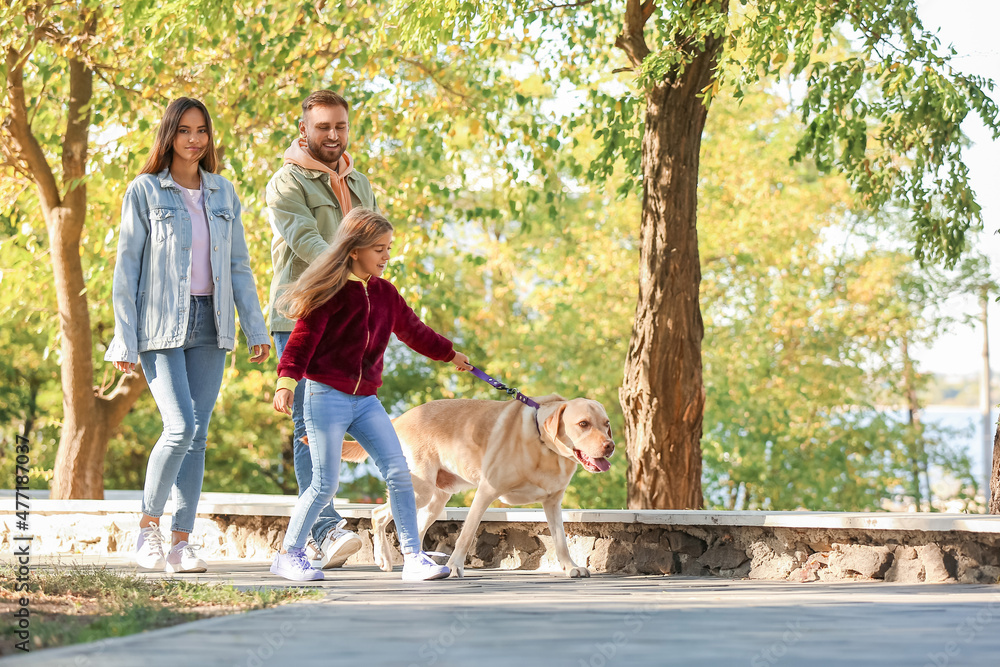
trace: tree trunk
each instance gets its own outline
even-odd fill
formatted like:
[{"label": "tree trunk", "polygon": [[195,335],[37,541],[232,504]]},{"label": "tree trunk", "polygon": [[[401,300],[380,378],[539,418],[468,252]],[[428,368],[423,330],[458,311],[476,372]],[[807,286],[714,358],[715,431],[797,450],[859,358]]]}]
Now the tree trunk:
[{"label": "tree trunk", "polygon": [[923,444],[922,428],[920,420],[920,411],[915,384],[914,371],[912,360],[909,354],[908,334],[904,332],[901,339],[901,352],[903,360],[904,392],[907,404],[908,424],[911,428],[914,440],[909,455],[912,477],[912,492],[917,513],[922,511],[923,502],[922,498],[921,473],[926,467],[926,453]]},{"label": "tree trunk", "polygon": [[694,55],[680,74],[647,89],[645,128],[642,147],[643,195],[638,303],[620,396],[624,413],[628,461],[628,504],[630,508],[693,509],[702,508],[701,472],[702,461],[700,444],[705,396],[702,375],[701,346],[704,330],[699,301],[701,273],[696,224],[699,152],[707,111],[700,94],[711,81],[722,44],[721,38],[708,36],[703,51]]},{"label": "tree trunk", "polygon": [[991,480],[990,487],[987,491],[989,494],[989,514],[1000,514],[1000,424],[998,424],[994,437]]},{"label": "tree trunk", "polygon": [[95,391],[91,326],[80,249],[80,242],[87,212],[86,170],[94,70],[75,57],[69,60],[69,94],[66,129],[62,145],[62,180],[65,190],[61,192],[53,172],[37,139],[32,132],[28,115],[23,84],[23,66],[28,56],[8,48],[7,57],[7,94],[11,105],[10,130],[17,155],[27,166],[38,188],[42,211],[46,222],[60,324],[61,344],[61,384],[63,392],[63,422],[50,493],[51,498],[103,498],[104,459],[109,438],[147,385],[141,372],[124,378],[106,398]]},{"label": "tree trunk", "polygon": [[980,405],[983,440],[981,446],[984,459],[984,470],[981,479],[984,484],[984,492],[987,506],[991,506],[990,491],[996,480],[996,437],[991,449],[989,439],[989,434],[993,425],[992,418],[993,402],[991,398],[991,369],[989,349],[989,329],[988,325],[989,285],[983,285],[980,289],[980,320],[982,324],[983,336],[982,359],[983,363],[980,386]]}]

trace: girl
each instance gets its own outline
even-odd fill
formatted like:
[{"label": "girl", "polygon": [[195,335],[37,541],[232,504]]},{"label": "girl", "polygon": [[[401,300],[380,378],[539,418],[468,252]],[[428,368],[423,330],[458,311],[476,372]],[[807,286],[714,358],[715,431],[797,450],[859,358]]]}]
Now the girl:
[{"label": "girl", "polygon": [[[201,101],[181,97],[170,103],[160,124],[148,161],[125,193],[113,285],[115,336],[105,356],[120,372],[131,373],[139,360],[163,422],[163,431],[151,453],[147,467],[135,561],[140,567],[178,572],[205,572],[207,565],[188,544],[202,488],[207,431],[222,380],[227,350],[235,348],[234,308],[238,309],[242,328],[252,350],[251,362],[262,363],[269,355],[269,341],[250,265],[241,219],[241,206],[231,183],[219,175],[210,116]],[[165,554],[158,523],[172,486],[177,505],[172,522],[172,548]]]},{"label": "girl", "polygon": [[450,568],[436,564],[420,547],[411,477],[395,431],[375,392],[382,383],[383,355],[392,333],[414,350],[434,360],[452,362],[461,371],[471,369],[467,356],[454,350],[451,342],[423,324],[389,281],[380,278],[389,259],[393,227],[382,215],[366,208],[355,208],[342,220],[332,245],[320,255],[280,299],[277,306],[286,316],[297,321],[278,365],[279,381],[274,400],[275,410],[290,414],[296,382],[307,377],[303,409],[313,468],[312,483],[298,499],[280,552],[275,558],[270,571],[291,580],[303,581],[324,579],[323,571],[312,568],[302,549],[320,510],[330,502],[337,488],[343,438],[348,429],[368,452],[385,478],[404,559],[403,580],[414,581],[446,578]]}]

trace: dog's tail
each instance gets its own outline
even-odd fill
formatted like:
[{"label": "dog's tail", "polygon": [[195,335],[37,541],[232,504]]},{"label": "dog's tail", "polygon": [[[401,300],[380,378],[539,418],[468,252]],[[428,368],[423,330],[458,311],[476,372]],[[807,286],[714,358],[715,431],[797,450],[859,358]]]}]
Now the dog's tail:
[{"label": "dog's tail", "polygon": [[344,440],[342,446],[342,451],[341,458],[343,461],[354,462],[361,462],[368,458],[368,454],[357,441],[352,441]]}]

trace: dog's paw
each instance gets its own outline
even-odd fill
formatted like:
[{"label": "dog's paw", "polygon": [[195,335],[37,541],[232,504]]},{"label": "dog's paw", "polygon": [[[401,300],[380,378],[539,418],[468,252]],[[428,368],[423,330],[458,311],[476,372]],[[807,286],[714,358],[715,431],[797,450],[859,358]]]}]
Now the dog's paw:
[{"label": "dog's paw", "polygon": [[570,578],[589,578],[590,574],[589,570],[585,567],[576,566],[565,571]]},{"label": "dog's paw", "polygon": [[386,554],[380,549],[376,548],[374,551],[375,559],[375,563],[379,569],[385,572],[392,572],[393,568],[393,564],[391,558],[386,556]]},{"label": "dog's paw", "polygon": [[464,578],[464,566],[456,564],[449,562],[448,565],[451,571],[449,576],[453,578]]}]

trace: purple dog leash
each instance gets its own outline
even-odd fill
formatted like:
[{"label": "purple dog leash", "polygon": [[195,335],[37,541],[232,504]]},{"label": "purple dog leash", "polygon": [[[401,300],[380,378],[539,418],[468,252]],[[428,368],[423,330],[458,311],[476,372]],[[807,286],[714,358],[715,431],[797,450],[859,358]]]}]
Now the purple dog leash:
[{"label": "purple dog leash", "polygon": [[509,387],[489,375],[477,367],[472,366],[471,373],[480,379],[486,382],[495,388],[504,392],[526,405],[536,410],[540,407],[538,403],[523,394],[515,388]]}]

